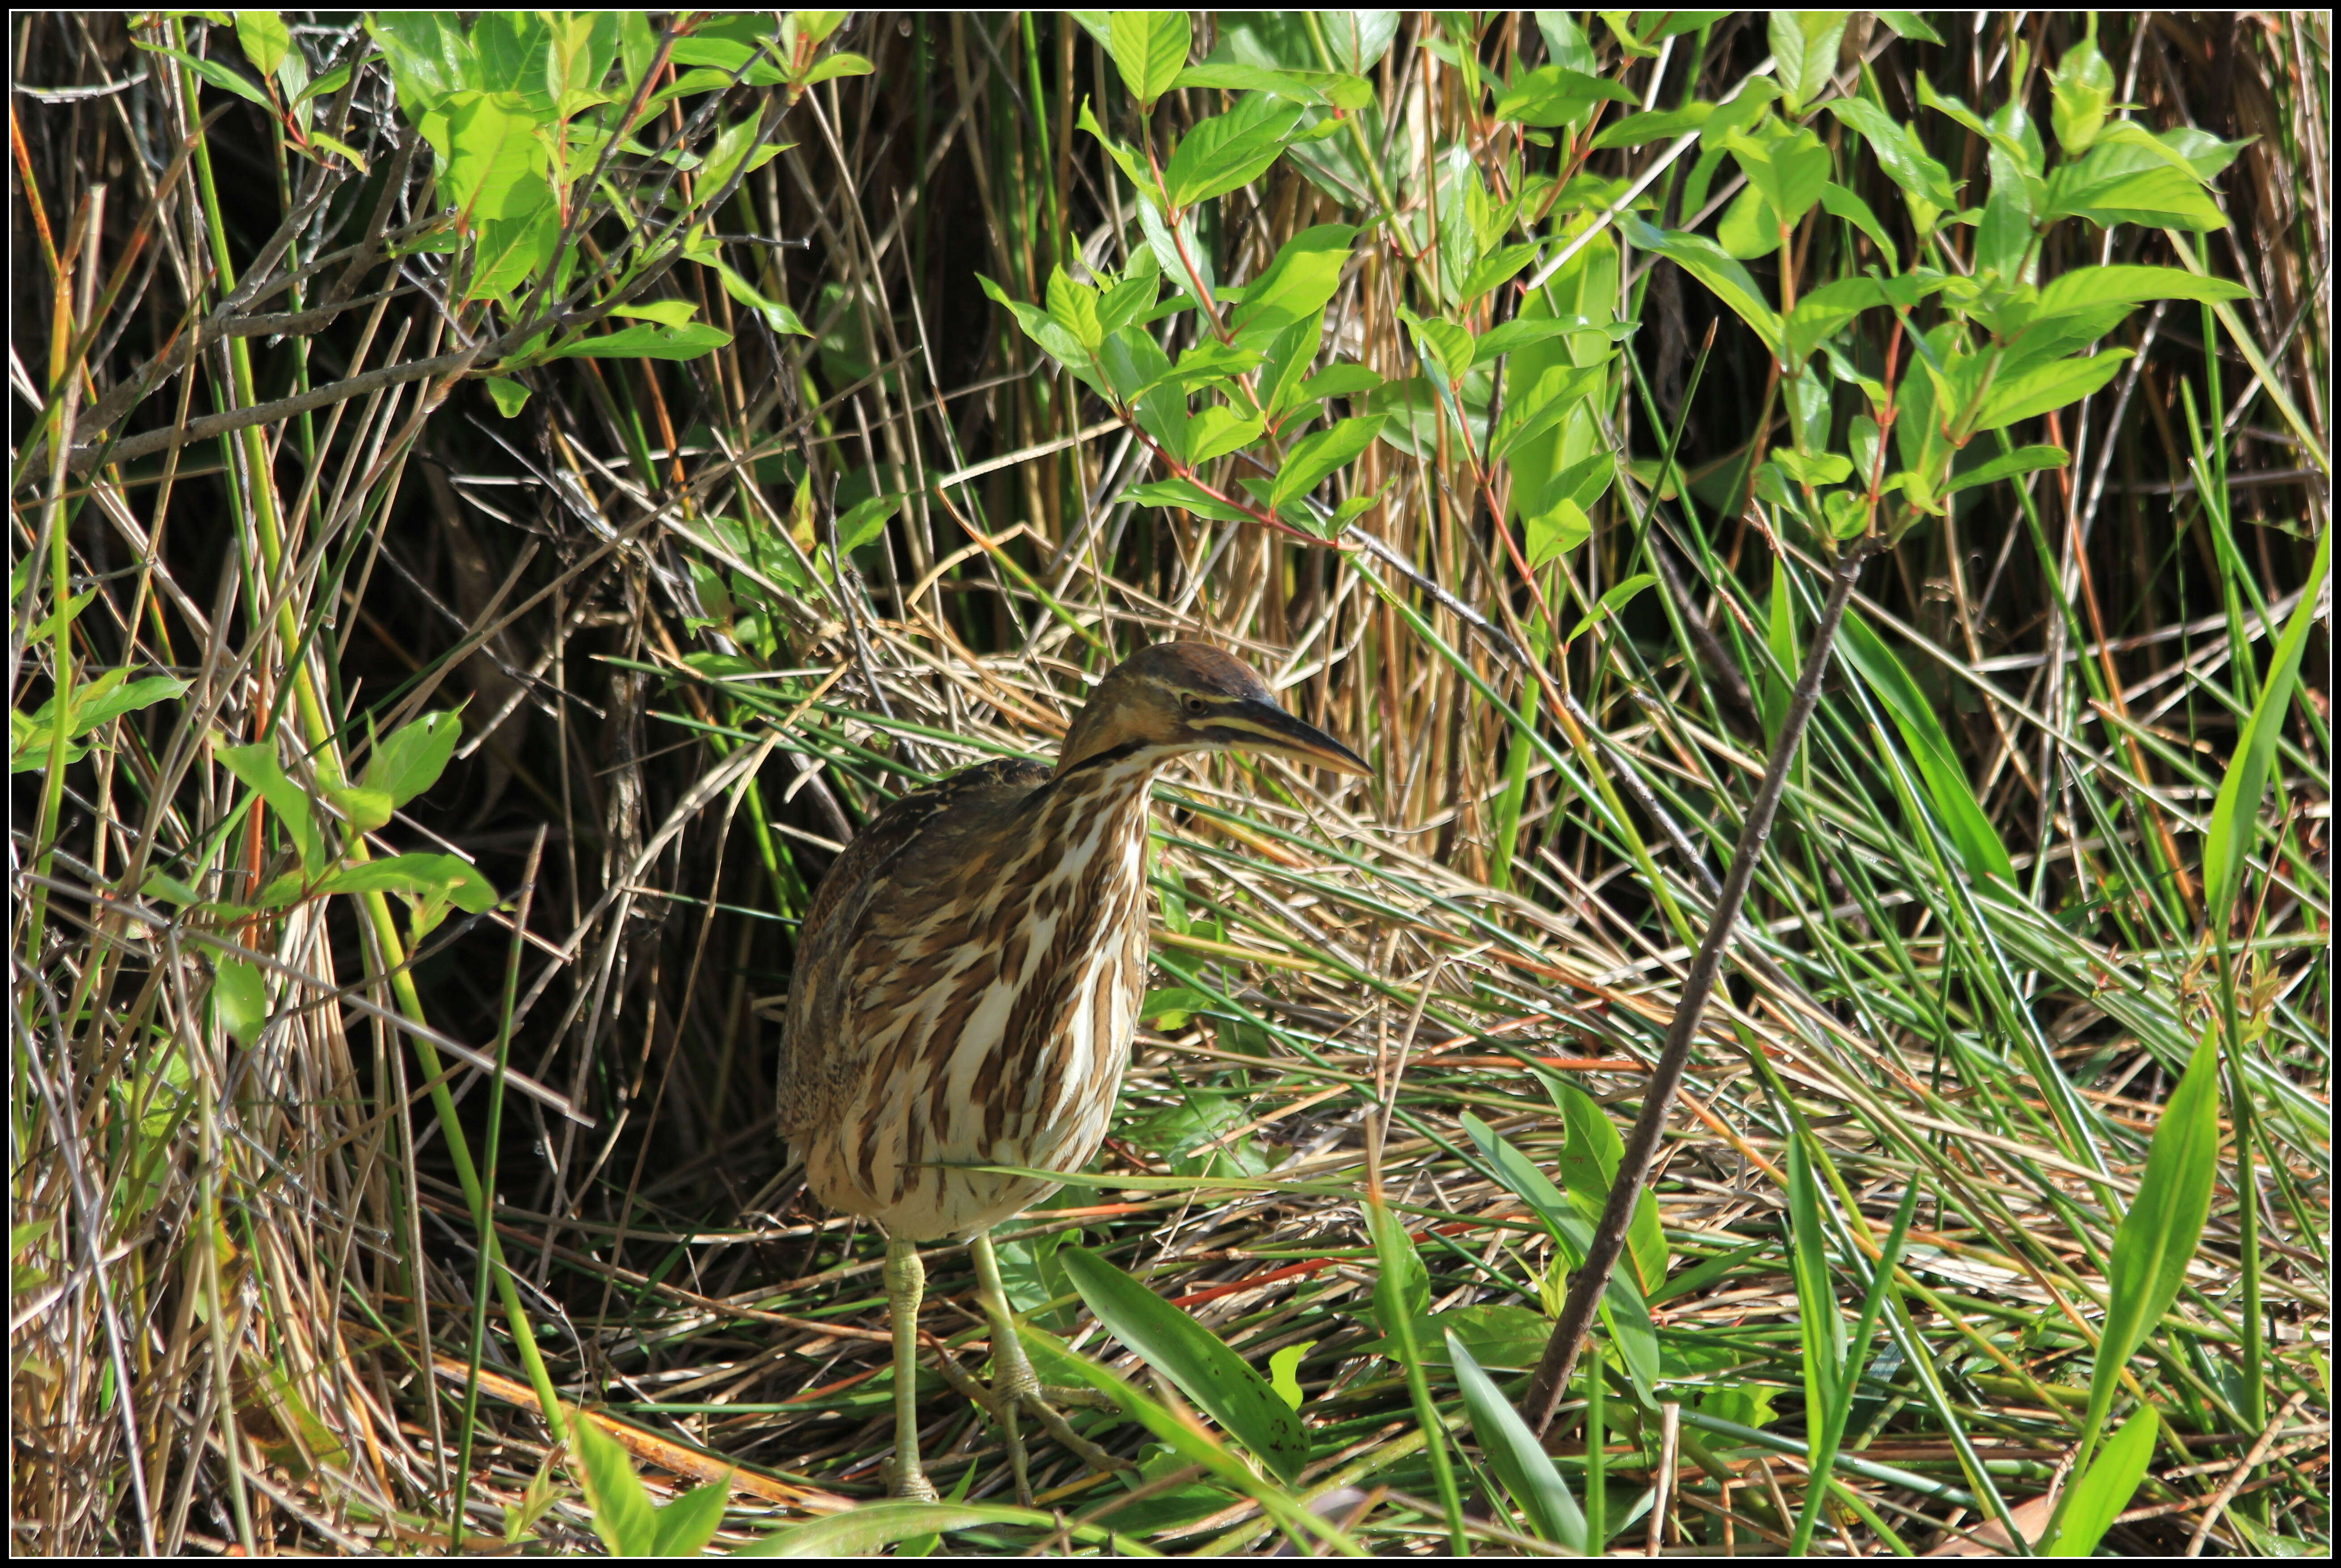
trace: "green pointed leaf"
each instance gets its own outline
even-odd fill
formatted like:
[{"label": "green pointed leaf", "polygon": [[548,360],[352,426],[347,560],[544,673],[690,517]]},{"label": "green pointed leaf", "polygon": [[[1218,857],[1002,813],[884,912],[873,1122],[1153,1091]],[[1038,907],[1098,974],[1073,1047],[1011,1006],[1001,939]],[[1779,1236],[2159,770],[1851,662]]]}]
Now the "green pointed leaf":
[{"label": "green pointed leaf", "polygon": [[1977,803],[1971,786],[1936,711],[1901,662],[1857,611],[1848,610],[1839,646],[1840,651],[1887,708],[1916,763],[1929,802],[1971,878],[1978,882],[1996,877],[2010,888],[2017,886],[2012,861],[1994,826]]},{"label": "green pointed leaf", "polygon": [[1230,503],[1217,499],[1189,480],[1171,478],[1142,484],[1124,492],[1124,500],[1137,504],[1181,509],[1199,516],[1224,521],[1240,522],[1254,521],[1250,515]]},{"label": "green pointed leaf", "polygon": [[1818,97],[1829,84],[1837,67],[1840,44],[1850,16],[1845,12],[1772,12],[1768,14],[1768,39],[1785,102],[1793,113]]},{"label": "green pointed leaf", "polygon": [[1286,504],[1314,491],[1326,477],[1351,462],[1373,442],[1384,422],[1383,416],[1371,415],[1342,421],[1294,444],[1270,486],[1270,506],[1280,512]]},{"label": "green pointed leaf", "polygon": [[2118,372],[2123,362],[2134,356],[2131,349],[2107,349],[2092,356],[2055,360],[2025,367],[2011,376],[2003,376],[1994,382],[1972,426],[1977,432],[1989,432],[2068,405],[2099,390]]},{"label": "green pointed leaf", "polygon": [[1271,1354],[1270,1360],[1270,1381],[1274,1393],[1297,1413],[1306,1395],[1297,1381],[1298,1369],[1306,1354],[1318,1341],[1310,1340],[1285,1346]]},{"label": "green pointed leaf", "polygon": [[1243,1360],[1193,1319],[1093,1252],[1069,1245],[1060,1252],[1064,1269],[1101,1323],[1175,1384],[1287,1483],[1294,1482],[1310,1457],[1309,1441],[1294,1410]]},{"label": "green pointed leaf", "polygon": [[258,967],[246,959],[222,957],[215,961],[213,995],[221,1025],[237,1043],[249,1047],[258,1037],[269,1015],[264,978]]},{"label": "green pointed leaf", "polygon": [[1113,12],[1107,47],[1127,89],[1145,111],[1151,111],[1157,101],[1170,89],[1187,63],[1191,39],[1191,24],[1185,11]]},{"label": "green pointed leaf", "polygon": [[2041,1555],[2050,1557],[2092,1557],[2107,1531],[2137,1494],[2152,1456],[2159,1422],[2157,1411],[2147,1406],[2137,1411],[2102,1448],[2075,1484],[2057,1536],[2041,1545]]},{"label": "green pointed leaf", "polygon": [[2177,1296],[2203,1234],[2214,1196],[2219,1159],[2219,1084],[2216,1027],[2205,1033],[2177,1088],[2163,1107],[2137,1196],[2117,1229],[2107,1269],[2107,1305],[2091,1378],[2087,1429],[2097,1429],[2111,1404],[2128,1360]]},{"label": "green pointed leaf", "polygon": [[1200,122],[1181,141],[1164,170],[1164,193],[1170,208],[1182,213],[1193,205],[1250,184],[1274,164],[1303,108],[1265,94],[1249,94],[1230,112]]},{"label": "green pointed leaf", "polygon": [[1970,470],[1954,474],[1942,491],[1946,495],[2026,472],[2065,466],[2070,456],[2064,449],[2052,445],[2026,446],[1992,459]]},{"label": "green pointed leaf", "polygon": [[602,335],[572,339],[550,349],[542,357],[548,360],[568,357],[611,358],[640,358],[678,362],[694,360],[732,342],[732,333],[704,323],[677,328],[654,325],[628,327]]},{"label": "green pointed leaf", "polygon": [[2330,530],[2319,534],[2311,570],[2301,598],[2279,640],[2266,677],[2215,801],[2203,856],[2207,919],[2214,930],[2224,931],[2231,921],[2242,890],[2247,858],[2258,834],[2257,817],[2278,739],[2288,719],[2306,643],[2316,614],[2319,594],[2329,569]]},{"label": "green pointed leaf", "polygon": [[1957,189],[1946,166],[1928,154],[1914,130],[1894,120],[1883,108],[1866,99],[1835,99],[1827,105],[1828,111],[1866,140],[1886,174],[1908,194],[1946,212],[1957,207]]},{"label": "green pointed leaf", "polygon": [[2067,51],[2051,77],[2052,124],[2059,144],[2069,156],[2078,157],[2089,150],[2105,121],[2116,88],[2112,68],[2097,47],[2092,26],[2091,35]]},{"label": "green pointed leaf", "polygon": [[1214,405],[1204,409],[1191,419],[1188,431],[1188,462],[1198,467],[1244,447],[1260,437],[1265,422],[1260,415],[1240,416],[1227,405]]},{"label": "green pointed leaf", "polygon": [[1766,346],[1778,354],[1782,345],[1781,323],[1748,272],[1710,240],[1693,233],[1659,230],[1629,213],[1619,217],[1619,225],[1632,245],[1672,260],[1719,298],[1755,331]]},{"label": "green pointed leaf", "polygon": [[1886,269],[1890,272],[1898,268],[1898,252],[1883,225],[1865,201],[1851,190],[1834,183],[1825,184],[1820,194],[1821,205],[1831,214],[1851,223],[1877,247]]},{"label": "green pointed leaf", "polygon": [[1559,65],[1549,65],[1524,74],[1499,94],[1493,108],[1496,118],[1539,127],[1559,127],[1583,118],[1598,100],[1634,104],[1634,94],[1620,84]]},{"label": "green pointed leaf", "polygon": [[2059,167],[2048,179],[2042,221],[2077,215],[2106,228],[2124,222],[2149,227],[2207,231],[2226,227],[2226,221],[2190,168],[2173,161],[2168,149],[2151,144],[2150,138],[2121,139],[2107,126],[2085,157]]},{"label": "green pointed leaf", "polygon": [[441,854],[404,854],[343,867],[331,872],[314,886],[316,894],[361,894],[372,892],[395,892],[423,900],[439,900],[476,915],[494,907],[497,898],[493,886],[478,868],[454,856]]},{"label": "green pointed leaf", "polygon": [[215,747],[215,751],[223,766],[258,795],[284,820],[291,833],[303,865],[314,872],[326,864],[323,841],[307,793],[285,776],[277,759],[275,745],[264,742],[244,747]]},{"label": "green pointed leaf", "polygon": [[437,710],[401,727],[377,744],[362,779],[365,787],[384,791],[393,806],[403,806],[436,784],[461,738],[461,720],[456,711]]},{"label": "green pointed leaf", "polygon": [[1585,1518],[1545,1449],[1508,1399],[1450,1331],[1447,1337],[1449,1351],[1479,1447],[1538,1537],[1580,1554],[1586,1551]]}]

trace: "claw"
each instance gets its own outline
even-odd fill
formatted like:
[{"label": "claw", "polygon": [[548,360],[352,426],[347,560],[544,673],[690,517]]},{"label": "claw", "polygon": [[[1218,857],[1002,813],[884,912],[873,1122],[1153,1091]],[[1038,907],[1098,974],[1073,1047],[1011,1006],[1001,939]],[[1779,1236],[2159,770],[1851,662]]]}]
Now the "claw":
[{"label": "claw", "polygon": [[989,1387],[965,1370],[940,1342],[931,1342],[938,1353],[937,1364],[945,1380],[954,1390],[979,1405],[1001,1431],[1015,1479],[1020,1505],[1034,1506],[1028,1474],[1028,1455],[1018,1423],[1019,1414],[1031,1414],[1048,1434],[1094,1470],[1134,1471],[1137,1466],[1109,1454],[1072,1429],[1051,1403],[1052,1396],[1072,1395],[1063,1402],[1110,1409],[1118,1407],[1092,1391],[1043,1388],[1019,1346],[1003,1358],[995,1344],[995,1376]]}]

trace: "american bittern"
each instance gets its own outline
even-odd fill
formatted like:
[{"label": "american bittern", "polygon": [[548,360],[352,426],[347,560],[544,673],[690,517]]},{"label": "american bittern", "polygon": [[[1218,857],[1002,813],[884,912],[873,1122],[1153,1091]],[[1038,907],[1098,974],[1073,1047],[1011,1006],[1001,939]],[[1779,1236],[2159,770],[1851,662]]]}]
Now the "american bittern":
[{"label": "american bittern", "polygon": [[985,763],[902,797],[859,834],[825,876],[800,936],[782,1055],[778,1125],[804,1161],[812,1191],[832,1208],[875,1218],[888,1236],[885,1278],[893,1326],[897,1440],[889,1486],[895,1496],[934,1497],[919,1462],[914,1372],[923,1271],[917,1243],[969,1237],[994,1360],[991,1409],[1003,1430],[1021,1498],[1031,1501],[1016,1415],[1023,1411],[1092,1464],[1104,1460],[1051,1408],[1018,1339],[988,1231],[996,1223],[1056,1191],[1059,1184],[969,1168],[1000,1165],[1071,1174],[1085,1165],[1104,1137],[1134,1035],[1148,960],[1145,868],[1150,786],[1161,768],[1185,753],[1239,747],[1354,774],[1369,769],[1340,742],[1285,713],[1250,669],[1209,645],[1172,641],[1139,651],[1099,684],[1071,728],[1054,769],[1018,759]]}]

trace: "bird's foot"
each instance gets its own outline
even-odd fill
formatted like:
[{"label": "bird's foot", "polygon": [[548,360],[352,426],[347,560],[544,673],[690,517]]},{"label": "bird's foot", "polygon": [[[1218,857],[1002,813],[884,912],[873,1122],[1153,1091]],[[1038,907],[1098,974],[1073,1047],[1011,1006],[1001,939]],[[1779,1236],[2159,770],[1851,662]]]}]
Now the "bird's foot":
[{"label": "bird's foot", "polygon": [[1031,1415],[1045,1432],[1092,1469],[1128,1471],[1136,1469],[1130,1463],[1111,1455],[1072,1429],[1056,1405],[1118,1409],[1111,1399],[1093,1390],[1042,1386],[1018,1343],[994,1338],[994,1380],[988,1387],[957,1365],[947,1350],[938,1359],[946,1380],[953,1388],[983,1408],[1004,1435],[1021,1505],[1031,1507],[1035,1503],[1028,1476],[1028,1459],[1018,1421],[1020,1415]]},{"label": "bird's foot", "polygon": [[906,1465],[890,1459],[882,1465],[881,1472],[890,1498],[937,1502],[940,1494],[915,1461]]}]

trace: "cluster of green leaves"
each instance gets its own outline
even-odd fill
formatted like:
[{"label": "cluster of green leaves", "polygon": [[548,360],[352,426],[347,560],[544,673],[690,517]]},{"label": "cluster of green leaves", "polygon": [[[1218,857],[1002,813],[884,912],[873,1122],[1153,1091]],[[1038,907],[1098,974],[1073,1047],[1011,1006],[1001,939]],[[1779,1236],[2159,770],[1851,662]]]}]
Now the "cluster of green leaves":
[{"label": "cluster of green leaves", "polygon": [[[697,307],[684,299],[633,299],[644,278],[680,259],[708,268],[732,299],[781,332],[804,333],[797,315],[727,262],[711,227],[713,213],[743,176],[784,151],[765,117],[715,123],[711,137],[699,134],[733,86],[782,88],[790,102],[815,83],[872,69],[861,55],[821,49],[846,14],[823,12],[713,15],[687,20],[663,40],[643,13],[483,13],[467,24],[453,13],[377,12],[366,23],[393,77],[402,111],[432,148],[441,199],[454,211],[452,228],[419,240],[413,248],[457,253],[460,302],[492,303],[515,326],[540,322],[553,303],[591,323],[611,315],[634,323],[610,332],[536,332],[497,366],[488,386],[506,415],[518,412],[527,393],[513,372],[564,356],[692,360],[731,342],[728,332],[693,319]],[[665,220],[652,224],[628,213],[629,240],[573,302],[583,204],[601,194],[587,184],[617,155],[664,167],[671,184]],[[678,100],[696,100],[690,135],[673,144],[649,146],[635,135],[655,112]]]},{"label": "cluster of green leaves", "polygon": [[[1727,156],[1747,179],[1710,237],[1625,220],[1633,243],[1675,261],[1728,304],[1763,341],[1778,363],[1790,440],[1757,470],[1757,495],[1831,541],[1882,527],[1889,537],[1943,508],[1952,493],[2067,461],[2061,447],[2007,445],[1977,461],[1959,461],[1971,440],[2067,407],[2107,384],[2130,352],[2098,347],[2138,306],[2159,300],[2220,302],[2246,295],[2242,286],[2181,268],[2123,265],[2078,268],[2043,283],[2038,275],[2045,238],[2067,219],[2198,232],[2225,223],[2207,187],[2242,147],[2190,129],[2155,134],[2130,121],[2110,121],[2110,73],[2091,37],[2070,50],[2051,75],[2057,159],[2018,101],[1982,116],[1918,76],[1920,104],[1987,143],[1988,189],[1979,205],[1961,205],[1962,190],[1915,126],[1895,120],[1865,72],[1848,95],[1828,99],[1844,14],[1773,13],[1770,25],[1778,80],[1751,80],[1728,101],[1630,117],[1600,134],[1597,145],[1629,147],[1695,132],[1703,151],[1683,189],[1683,210],[1697,210]],[[1818,206],[1875,253],[1863,275],[1839,277],[1799,295],[1783,243]],[[1921,250],[1908,267],[1845,166],[1858,144],[1900,191]],[[1891,312],[1918,374],[1904,374],[1864,347],[1855,323],[1869,311]],[[1781,253],[1782,297],[1772,301],[1740,262]],[[1813,127],[1821,109],[1858,137],[1833,155]],[[1861,399],[1839,434],[1831,383],[1852,387]],[[1923,326],[1912,314],[1930,300],[1940,319]],[[1963,256],[1950,231],[1975,230]]]},{"label": "cluster of green leaves", "polygon": [[[410,905],[413,939],[418,942],[455,909],[476,915],[494,906],[498,895],[477,868],[456,856],[420,852],[370,858],[362,836],[387,825],[393,812],[436,784],[462,735],[458,714],[443,710],[426,714],[379,739],[361,777],[354,783],[328,775],[321,765],[313,788],[286,774],[274,740],[214,747],[220,764],[249,791],[214,834],[213,850],[224,845],[251,811],[262,806],[274,814],[293,843],[296,864],[268,879],[255,895],[244,899],[211,898],[184,879],[151,871],[141,891],[204,918],[216,927],[232,927],[334,895],[398,894]],[[221,957],[215,962],[214,1002],[222,1027],[246,1044],[257,1036],[270,1014],[262,968],[242,957]],[[330,815],[320,809],[319,797],[333,808]]]}]

